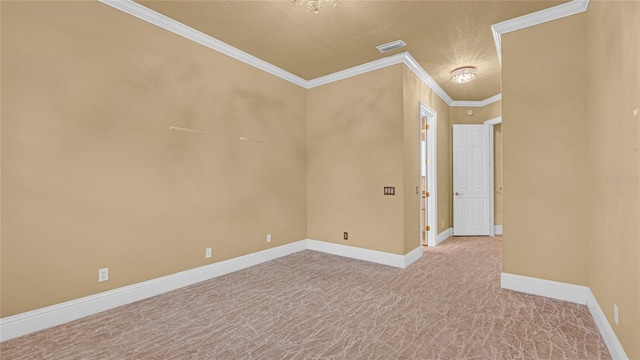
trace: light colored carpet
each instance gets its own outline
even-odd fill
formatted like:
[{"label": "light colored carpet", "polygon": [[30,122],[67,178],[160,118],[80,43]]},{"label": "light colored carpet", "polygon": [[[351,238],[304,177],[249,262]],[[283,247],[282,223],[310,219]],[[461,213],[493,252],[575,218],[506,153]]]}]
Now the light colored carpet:
[{"label": "light colored carpet", "polygon": [[384,359],[610,359],[609,355],[586,306],[533,296],[500,289],[501,240],[494,238],[451,238],[435,248],[428,248],[422,258],[405,270],[309,251],[302,252],[93,316],[2,343],[0,347],[2,359]]}]

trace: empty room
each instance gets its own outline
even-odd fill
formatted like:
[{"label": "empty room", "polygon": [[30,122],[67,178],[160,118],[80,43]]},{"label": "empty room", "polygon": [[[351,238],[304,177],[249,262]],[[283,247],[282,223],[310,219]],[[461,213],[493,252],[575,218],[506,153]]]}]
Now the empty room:
[{"label": "empty room", "polygon": [[640,359],[640,1],[551,0],[547,1],[361,1],[339,0],[228,1],[148,0],[20,1],[0,0],[0,359]]}]

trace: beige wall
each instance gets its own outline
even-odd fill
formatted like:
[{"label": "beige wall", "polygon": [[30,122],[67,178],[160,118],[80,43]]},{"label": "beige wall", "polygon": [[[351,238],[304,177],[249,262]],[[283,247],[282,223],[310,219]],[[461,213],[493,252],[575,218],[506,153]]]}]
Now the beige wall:
[{"label": "beige wall", "polygon": [[449,106],[430,89],[407,67],[403,67],[404,71],[403,75],[404,147],[404,183],[405,189],[404,216],[404,253],[414,250],[419,242],[420,231],[419,219],[420,197],[415,194],[415,187],[419,185],[419,119],[419,101],[436,111],[437,117],[436,141],[437,145],[437,218],[436,235],[451,227],[451,208],[450,204],[451,194],[451,148],[449,132]]},{"label": "beige wall", "polygon": [[[454,106],[449,108],[449,115],[451,120],[450,124],[482,124],[486,121],[501,116],[502,112],[502,101],[498,101],[483,107],[464,107]],[[468,109],[473,111],[472,115],[467,115]]]},{"label": "beige wall", "polygon": [[[640,188],[640,119],[632,111],[640,105],[640,3],[619,1],[603,2],[593,1],[586,13],[503,35],[503,103],[505,207],[504,222],[504,272],[513,273],[589,286],[630,358],[640,358]],[[620,308],[620,324],[613,322],[613,304]]]},{"label": "beige wall", "polygon": [[[450,107],[449,111],[451,122],[449,126],[451,128],[449,137],[452,137],[452,124],[482,124],[486,121],[501,116],[502,112],[502,102],[498,101],[483,107]],[[501,125],[493,126],[494,136],[494,225],[503,225],[503,203],[502,192],[503,188],[502,175],[503,171],[502,166],[503,162],[502,139],[502,129]],[[449,201],[451,207],[453,201],[452,196]],[[447,150],[452,154],[452,146]],[[468,110],[472,110],[472,115],[468,114]]]},{"label": "beige wall", "polygon": [[[306,90],[97,2],[2,2],[2,260],[2,317],[92,294],[306,238]],[[206,130],[204,135],[168,131],[169,125]],[[97,283],[97,269],[109,266],[110,281]],[[205,247],[213,247],[213,259],[204,259]],[[273,243],[266,244],[265,234],[273,233]],[[242,136],[262,142],[240,142]]]},{"label": "beige wall", "polygon": [[586,46],[584,37],[586,14],[581,14],[502,35],[502,118],[504,160],[503,268],[505,272],[582,285],[587,285],[587,179],[586,90]]},{"label": "beige wall", "polygon": [[[399,254],[404,254],[403,241],[403,197],[406,190],[403,181],[403,65],[399,64],[379,70],[311,89],[307,92],[307,139],[308,217],[307,222],[308,238]],[[384,196],[383,186],[396,186],[396,196]],[[349,240],[343,240],[343,232],[349,232]]]},{"label": "beige wall", "polygon": [[[638,226],[640,222],[640,114],[634,115],[632,111],[640,106],[640,2],[603,2],[595,1],[590,3],[587,15],[587,111],[589,148],[588,161],[589,214],[588,219],[588,279],[589,285],[630,358],[640,360],[640,230]],[[613,322],[613,307],[615,303],[619,308],[619,325]]]}]

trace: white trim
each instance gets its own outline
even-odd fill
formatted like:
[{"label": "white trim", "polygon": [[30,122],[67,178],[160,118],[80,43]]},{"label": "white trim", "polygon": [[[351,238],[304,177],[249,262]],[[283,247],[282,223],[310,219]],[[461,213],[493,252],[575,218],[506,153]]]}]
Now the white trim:
[{"label": "white trim", "polygon": [[401,268],[405,268],[422,257],[423,251],[421,245],[404,255],[393,254],[379,251],[306,239],[211,264],[92,295],[7,317],[0,319],[0,341],[4,341],[75,320],[187,286],[305,250],[313,250]]},{"label": "white trim", "polygon": [[232,46],[203,33],[175,20],[141,5],[131,0],[97,0],[100,2],[167,30],[228,56],[254,67],[297,85],[306,88],[307,81],[291,73]]},{"label": "white trim", "polygon": [[[437,153],[437,113],[434,109],[420,101],[419,104],[420,121],[423,116],[427,118],[427,123],[429,126],[426,139],[427,143],[426,156],[431,160],[427,167],[427,189],[419,189],[428,191],[431,195],[427,201],[427,225],[434,229],[437,229],[438,220],[437,213]],[[437,240],[435,231],[429,231],[427,234],[427,242],[428,246],[436,246]],[[421,224],[421,229],[419,229],[419,244],[421,240],[421,232],[425,224]],[[421,177],[419,173],[419,182],[421,188]],[[421,162],[425,159],[420,159]]]},{"label": "white trim", "polygon": [[331,74],[310,80],[306,80],[267,62],[190,27],[164,15],[143,6],[131,0],[98,0],[100,2],[155,25],[228,56],[304,88],[308,89],[341,80],[400,63],[404,63],[433,91],[449,105],[454,101],[415,60],[408,52],[404,52],[376,60]]},{"label": "white trim", "polygon": [[559,19],[586,11],[589,4],[589,0],[574,0],[569,2],[565,3],[549,8],[498,23],[491,26],[499,62],[501,66],[501,35],[507,33],[537,25],[547,22]]},{"label": "white trim", "polygon": [[436,239],[436,246],[438,245],[450,237],[453,236],[453,230],[452,228],[448,228],[439,234],[438,235]]},{"label": "white trim", "polygon": [[[419,64],[407,51],[317,78],[308,81],[285,70],[190,27],[164,15],[143,6],[131,0],[97,0],[102,3],[117,9],[188,39],[287,81],[302,87],[308,89],[334,82],[403,62],[411,70],[433,91],[449,106],[464,107],[482,107],[500,100],[501,93],[481,101],[475,101],[453,100],[446,92]],[[501,34],[586,11],[590,0],[574,0],[567,3],[499,23],[491,26],[500,64],[501,64]]]},{"label": "white trim", "polygon": [[494,208],[495,204],[494,177],[495,170],[494,151],[494,129],[492,125],[487,125],[485,121],[485,126],[490,126],[489,135],[489,140],[490,144],[489,149],[489,179],[490,191],[489,220],[490,224],[489,235],[491,236],[495,236],[495,212]]},{"label": "white trim", "polygon": [[[350,258],[386,265],[399,268],[405,268],[414,261],[418,259],[422,256],[422,249],[420,246],[410,252],[406,255],[401,255],[374,250],[351,246],[310,239],[307,239],[308,244],[307,249]],[[421,250],[419,256],[417,256],[417,249]]]},{"label": "white trim", "polygon": [[481,101],[468,101],[454,100],[450,105],[450,106],[455,107],[483,107],[501,100],[501,93],[500,93],[488,98]]},{"label": "white trim", "polygon": [[434,92],[446,103],[450,106],[453,102],[452,98],[439,85],[419,64],[408,52],[404,52],[404,57],[403,61],[407,67],[415,73],[425,84],[428,87]]},{"label": "white trim", "polygon": [[376,60],[340,71],[324,76],[310,80],[306,83],[306,88],[309,89],[342,80],[397,64],[403,63],[419,78],[447,104],[450,105],[454,102],[451,98],[437,83],[419,64],[407,51]]},{"label": "white trim", "polygon": [[485,125],[490,125],[492,126],[497,125],[502,123],[502,118],[503,117],[499,116],[485,121],[484,122]]},{"label": "white trim", "polygon": [[609,322],[596,299],[591,290],[589,290],[587,296],[587,306],[606,345],[612,358],[618,360],[628,360],[629,358],[611,326]]},{"label": "white trim", "polygon": [[587,295],[590,290],[585,286],[577,285],[554,281],[507,273],[502,272],[501,275],[501,287],[504,289],[512,290],[535,295],[586,305],[587,303]]},{"label": "white trim", "polygon": [[402,63],[404,62],[406,52],[396,54],[343,70],[307,81],[304,87],[309,89],[349,78],[369,72],[381,69],[390,66]]},{"label": "white trim", "polygon": [[628,360],[629,358],[597,301],[597,300],[589,287],[548,280],[518,275],[503,272],[501,275],[501,287],[505,289],[567,301],[580,304],[587,306],[605,343],[612,358],[618,360]]},{"label": "white trim", "polygon": [[502,225],[494,225],[494,234],[497,235],[502,235]]},{"label": "white trim", "polygon": [[169,275],[80,298],[58,304],[11,316],[0,319],[0,341],[4,341],[54,326],[62,324],[120,306],[144,299],[249,267],[307,249],[306,239],[296,242],[249,254]]},{"label": "white trim", "polygon": [[404,263],[402,268],[405,269],[410,265],[421,258],[423,255],[423,249],[421,245],[404,255]]}]

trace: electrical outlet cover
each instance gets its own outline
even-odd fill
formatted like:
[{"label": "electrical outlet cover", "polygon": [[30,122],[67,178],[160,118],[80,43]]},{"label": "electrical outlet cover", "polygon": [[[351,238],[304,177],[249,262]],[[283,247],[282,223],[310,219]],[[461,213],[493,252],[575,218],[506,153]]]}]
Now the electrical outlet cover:
[{"label": "electrical outlet cover", "polygon": [[108,268],[100,268],[98,274],[98,281],[101,282],[107,281],[109,278],[109,272]]}]

